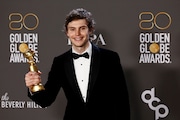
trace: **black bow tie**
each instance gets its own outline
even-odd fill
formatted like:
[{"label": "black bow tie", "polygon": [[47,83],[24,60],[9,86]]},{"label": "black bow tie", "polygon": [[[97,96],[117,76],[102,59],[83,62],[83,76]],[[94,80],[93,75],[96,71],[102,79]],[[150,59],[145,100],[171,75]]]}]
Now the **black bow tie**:
[{"label": "black bow tie", "polygon": [[87,52],[83,54],[80,54],[72,53],[74,59],[76,59],[80,57],[82,57],[89,58],[89,54]]}]

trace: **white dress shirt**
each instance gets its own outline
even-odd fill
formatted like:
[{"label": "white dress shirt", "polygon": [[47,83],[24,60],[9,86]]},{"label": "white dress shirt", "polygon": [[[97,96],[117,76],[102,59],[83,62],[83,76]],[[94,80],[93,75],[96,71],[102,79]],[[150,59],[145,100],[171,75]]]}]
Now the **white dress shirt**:
[{"label": "white dress shirt", "polygon": [[[86,52],[88,52],[89,56],[89,59],[82,57],[73,60],[74,62],[74,64],[75,72],[78,84],[83,98],[86,103],[87,91],[89,79],[90,65],[92,50],[92,45],[90,44],[86,51],[85,50],[82,54]],[[75,51],[75,50],[72,49],[72,52],[78,54],[80,54]]]}]

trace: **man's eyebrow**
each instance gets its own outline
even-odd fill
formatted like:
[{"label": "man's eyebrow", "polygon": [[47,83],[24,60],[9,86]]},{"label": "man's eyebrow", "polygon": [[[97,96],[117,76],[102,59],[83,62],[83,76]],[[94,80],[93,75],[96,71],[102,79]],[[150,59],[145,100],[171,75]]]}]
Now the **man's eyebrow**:
[{"label": "man's eyebrow", "polygon": [[[86,25],[81,25],[83,26],[79,26],[79,28],[84,27],[89,27]],[[73,26],[72,26],[68,26],[68,28],[77,28]]]}]

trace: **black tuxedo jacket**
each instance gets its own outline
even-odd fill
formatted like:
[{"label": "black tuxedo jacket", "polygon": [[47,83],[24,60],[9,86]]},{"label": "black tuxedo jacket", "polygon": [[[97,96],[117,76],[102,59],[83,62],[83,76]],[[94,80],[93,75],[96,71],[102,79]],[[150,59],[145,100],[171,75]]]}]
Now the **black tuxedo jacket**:
[{"label": "black tuxedo jacket", "polygon": [[130,120],[130,114],[128,93],[126,83],[123,72],[119,57],[117,53],[112,51],[100,48],[92,44],[92,55],[90,68],[89,81],[87,95],[87,100],[88,101],[84,102],[77,82],[75,73],[74,68],[72,54],[72,49],[63,54],[57,57],[55,57],[50,71],[49,73],[48,80],[45,85],[45,91],[38,92],[31,95],[30,93],[28,94],[31,99],[41,106],[44,107],[50,106],[54,102],[57,95],[60,89],[63,88],[65,95],[67,99],[67,105],[64,117],[64,120]]}]

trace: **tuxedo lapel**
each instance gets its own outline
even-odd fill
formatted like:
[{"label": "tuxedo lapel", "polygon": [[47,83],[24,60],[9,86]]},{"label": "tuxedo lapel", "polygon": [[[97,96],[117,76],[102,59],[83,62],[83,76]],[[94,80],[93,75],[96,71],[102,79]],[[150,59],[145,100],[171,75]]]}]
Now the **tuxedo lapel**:
[{"label": "tuxedo lapel", "polygon": [[67,56],[67,60],[65,61],[64,68],[66,72],[67,79],[71,86],[73,90],[74,92],[75,90],[75,94],[76,92],[78,96],[81,97],[82,102],[83,100],[82,96],[80,90],[80,89],[78,85],[75,73],[75,72],[72,56],[72,52],[71,51],[73,50],[69,50]]},{"label": "tuxedo lapel", "polygon": [[92,55],[90,68],[89,81],[87,95],[87,102],[89,98],[93,89],[94,85],[96,81],[99,70],[100,64],[100,52],[98,48],[97,46],[96,48],[96,46],[92,44]]}]

